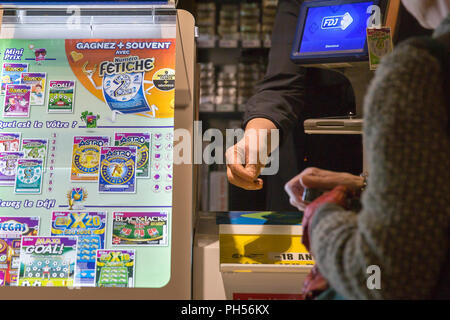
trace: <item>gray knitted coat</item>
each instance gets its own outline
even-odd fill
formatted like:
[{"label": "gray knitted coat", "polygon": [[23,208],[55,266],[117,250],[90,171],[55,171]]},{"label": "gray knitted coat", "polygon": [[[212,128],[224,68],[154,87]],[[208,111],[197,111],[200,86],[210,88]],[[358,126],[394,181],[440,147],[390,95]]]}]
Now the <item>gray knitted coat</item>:
[{"label": "gray knitted coat", "polygon": [[[310,230],[311,247],[320,271],[338,293],[350,299],[450,299],[450,145],[448,133],[449,91],[448,53],[443,45],[432,39],[411,39],[397,46],[394,51],[382,61],[369,88],[364,107],[364,146],[367,153],[370,174],[367,188],[361,199],[363,208],[359,213],[347,211],[336,205],[326,204],[320,207],[313,218]],[[447,44],[450,34],[450,15],[434,33],[433,37],[440,36]],[[381,285],[379,289],[369,289],[367,282],[374,283],[372,264],[380,267]]]}]

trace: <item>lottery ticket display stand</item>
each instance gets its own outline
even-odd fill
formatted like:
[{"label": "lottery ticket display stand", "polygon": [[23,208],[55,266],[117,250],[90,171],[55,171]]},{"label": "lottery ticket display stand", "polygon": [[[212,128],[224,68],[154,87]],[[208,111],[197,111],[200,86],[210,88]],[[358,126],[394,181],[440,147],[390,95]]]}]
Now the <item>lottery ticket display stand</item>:
[{"label": "lottery ticket display stand", "polygon": [[195,72],[194,19],[188,12],[176,9],[171,4],[157,5],[142,1],[143,5],[82,5],[75,8],[62,5],[3,6],[1,10],[0,61],[2,67],[0,133],[0,299],[191,299],[191,265],[192,221],[194,208],[193,165],[173,163],[174,129],[182,128],[192,133],[194,120]]}]

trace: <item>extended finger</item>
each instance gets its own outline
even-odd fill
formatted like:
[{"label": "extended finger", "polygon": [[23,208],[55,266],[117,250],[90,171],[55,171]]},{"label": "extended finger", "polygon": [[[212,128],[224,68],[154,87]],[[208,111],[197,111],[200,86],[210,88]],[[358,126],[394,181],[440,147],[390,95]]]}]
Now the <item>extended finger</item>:
[{"label": "extended finger", "polygon": [[300,200],[302,199],[302,197],[304,189],[300,182],[298,175],[286,183],[284,187],[285,190],[290,197],[293,198]]},{"label": "extended finger", "polygon": [[295,198],[290,197],[289,202],[290,200],[290,204],[294,207],[295,207],[300,211],[304,211],[304,210],[306,206],[306,204],[302,202],[297,201]]}]

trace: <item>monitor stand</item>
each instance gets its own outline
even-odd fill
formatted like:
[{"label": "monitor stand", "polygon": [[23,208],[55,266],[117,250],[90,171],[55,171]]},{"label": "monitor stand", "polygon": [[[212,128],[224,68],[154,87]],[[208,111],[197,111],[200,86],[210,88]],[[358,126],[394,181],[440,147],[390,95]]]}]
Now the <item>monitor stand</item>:
[{"label": "monitor stand", "polygon": [[354,64],[346,64],[346,67],[342,68],[335,65],[322,65],[319,67],[327,67],[333,70],[341,73],[347,77],[351,84],[354,92],[356,108],[356,114],[349,114],[348,116],[319,118],[313,119],[308,119],[304,121],[304,129],[306,134],[362,134],[363,119],[363,108],[364,98],[371,80],[373,79],[374,72],[370,70],[367,62]]}]

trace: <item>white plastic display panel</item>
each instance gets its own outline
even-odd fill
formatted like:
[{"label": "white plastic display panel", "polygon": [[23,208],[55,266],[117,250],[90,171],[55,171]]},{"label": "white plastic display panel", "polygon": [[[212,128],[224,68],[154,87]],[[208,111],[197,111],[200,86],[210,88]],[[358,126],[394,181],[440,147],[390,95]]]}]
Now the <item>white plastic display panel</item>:
[{"label": "white plastic display panel", "polygon": [[[26,162],[13,172],[7,170],[13,163],[0,162],[0,174],[9,174],[9,184],[0,186],[0,216],[12,218],[3,220],[14,226],[14,217],[39,217],[39,231],[32,234],[42,238],[42,245],[48,245],[44,237],[53,236],[62,237],[74,235],[78,237],[76,269],[72,270],[77,286],[118,286],[148,288],[162,288],[170,279],[171,258],[172,156],[174,120],[175,40],[175,16],[155,24],[155,17],[80,17],[79,24],[68,23],[65,17],[24,17],[11,24],[5,16],[0,35],[0,64],[10,64],[2,80],[11,91],[0,96],[0,133],[19,133],[21,143],[25,139],[35,139],[33,158],[44,158],[33,167]],[[28,267],[16,257],[6,257],[14,260],[15,268],[23,267],[18,275],[6,281],[10,275],[0,263],[0,284],[40,286],[53,276],[37,270],[27,278],[27,274],[19,275]],[[10,81],[25,71],[29,73],[26,88],[15,87]],[[27,95],[44,95],[44,103],[40,105],[29,105]],[[45,264],[38,254],[30,259],[36,263],[30,268],[37,267],[38,262]],[[11,111],[17,109],[28,111],[28,116],[18,116]],[[0,141],[0,152],[9,152],[7,144]],[[46,75],[38,79],[46,85],[38,89],[37,73]],[[64,285],[64,281],[50,281],[52,285]],[[112,281],[114,272],[121,274]],[[27,65],[26,71],[17,64]],[[36,274],[46,279],[40,282]],[[21,153],[23,144],[16,146]],[[46,141],[43,147],[38,140]]]}]

